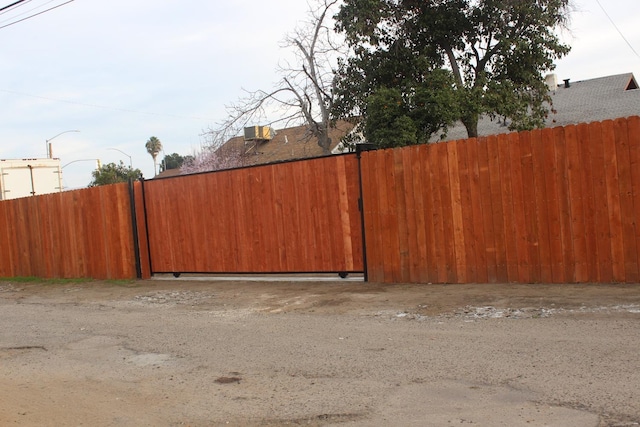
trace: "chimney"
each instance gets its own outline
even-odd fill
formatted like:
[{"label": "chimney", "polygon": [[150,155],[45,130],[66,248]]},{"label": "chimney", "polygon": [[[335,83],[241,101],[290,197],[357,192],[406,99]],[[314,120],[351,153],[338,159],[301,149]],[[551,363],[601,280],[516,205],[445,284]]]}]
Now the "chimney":
[{"label": "chimney", "polygon": [[566,79],[562,80],[564,81],[564,86],[565,88],[569,88],[571,87],[570,83],[570,79]]},{"label": "chimney", "polygon": [[557,89],[558,83],[558,79],[556,74],[548,74],[545,78],[545,82],[549,90],[550,91],[554,91]]}]

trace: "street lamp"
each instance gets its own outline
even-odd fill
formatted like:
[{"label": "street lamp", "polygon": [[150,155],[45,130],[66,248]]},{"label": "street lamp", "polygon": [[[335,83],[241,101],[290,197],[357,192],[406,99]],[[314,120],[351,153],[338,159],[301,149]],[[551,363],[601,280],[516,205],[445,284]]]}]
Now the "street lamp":
[{"label": "street lamp", "polygon": [[47,158],[53,158],[52,150],[52,146],[50,142],[50,141],[63,134],[71,132],[81,132],[78,130],[68,130],[60,133],[46,140],[46,148]]},{"label": "street lamp", "polygon": [[[100,159],[93,158],[90,158],[86,159],[80,159],[74,160],[65,164],[66,165],[61,166],[61,180],[62,178],[62,173],[64,168],[72,164],[79,162],[95,161],[96,163],[97,168],[95,168],[99,171],[102,167]],[[65,187],[63,188],[67,188],[69,187]]]},{"label": "street lamp", "polygon": [[74,163],[79,162],[92,161],[96,161],[97,166],[97,170],[101,168],[101,163],[100,159],[79,159],[70,162],[62,166],[61,169],[63,169],[67,166]]},{"label": "street lamp", "polygon": [[108,148],[108,150],[113,150],[118,151],[128,157],[129,157],[130,163],[130,169],[134,169],[132,167],[132,157],[123,151],[119,149],[115,148]]}]

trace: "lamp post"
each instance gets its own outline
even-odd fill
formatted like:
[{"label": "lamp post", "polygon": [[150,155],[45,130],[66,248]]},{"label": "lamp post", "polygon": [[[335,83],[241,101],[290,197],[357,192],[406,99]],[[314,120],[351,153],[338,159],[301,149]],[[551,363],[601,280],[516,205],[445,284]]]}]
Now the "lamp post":
[{"label": "lamp post", "polygon": [[60,133],[46,140],[46,148],[47,158],[53,158],[52,147],[50,141],[63,134],[71,132],[81,132],[78,130],[68,130]]},{"label": "lamp post", "polygon": [[61,169],[63,169],[67,166],[74,163],[79,162],[92,161],[96,161],[97,166],[97,170],[101,168],[101,163],[100,159],[79,159],[70,162],[62,166]]},{"label": "lamp post", "polygon": [[[96,170],[100,170],[102,166],[101,164],[101,160],[96,158],[90,158],[86,159],[80,159],[74,160],[65,164],[60,168],[61,170],[61,180],[62,178],[62,173],[64,168],[72,164],[79,162],[95,161],[96,163]],[[65,187],[63,188],[67,188],[69,187]]]},{"label": "lamp post", "polygon": [[118,151],[128,157],[130,161],[130,169],[134,169],[132,167],[132,156],[131,156],[123,151],[119,149],[115,148],[108,148],[108,150],[113,150]]}]

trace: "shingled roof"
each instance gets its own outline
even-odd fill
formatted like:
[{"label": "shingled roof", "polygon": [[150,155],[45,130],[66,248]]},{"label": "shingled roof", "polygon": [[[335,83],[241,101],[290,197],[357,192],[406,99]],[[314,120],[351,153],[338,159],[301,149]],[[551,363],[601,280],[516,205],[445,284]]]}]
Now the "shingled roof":
[{"label": "shingled roof", "polygon": [[[245,141],[243,136],[232,138],[218,150],[240,151],[245,153],[247,165],[261,164],[323,156],[322,148],[317,144],[317,139],[309,135],[307,125],[299,126],[276,130],[272,139],[268,141]],[[332,150],[339,143],[340,139],[353,129],[354,125],[346,121],[339,121],[329,130],[329,135],[332,141],[330,148]]]},{"label": "shingled roof", "polygon": [[[565,126],[570,124],[585,123],[631,116],[640,115],[640,89],[636,80],[632,73],[621,74],[574,82],[569,80],[557,85],[551,94],[554,112],[550,112],[546,123],[547,127]],[[511,132],[507,125],[498,120],[492,120],[484,115],[478,123],[478,136],[484,136]],[[460,122],[448,130],[445,140],[467,139],[467,133],[465,128]]]},{"label": "shingled roof", "polygon": [[[571,124],[584,123],[640,115],[640,87],[632,73],[621,74],[575,82],[569,81],[554,85],[551,94],[554,112],[550,112],[546,123],[546,127],[565,126]],[[317,145],[317,140],[309,135],[307,125],[276,130],[273,139],[261,142],[247,141],[241,136],[231,139],[218,150],[240,151],[246,153],[245,164],[252,165],[323,156],[322,149]],[[511,132],[506,124],[501,120],[494,120],[484,115],[478,123],[478,134],[484,136]],[[339,121],[329,134],[332,140],[331,151],[339,144],[341,138],[353,129],[354,125],[346,121]],[[467,139],[466,128],[459,122],[449,129],[443,141],[462,139]],[[431,141],[440,141],[436,135]]]}]

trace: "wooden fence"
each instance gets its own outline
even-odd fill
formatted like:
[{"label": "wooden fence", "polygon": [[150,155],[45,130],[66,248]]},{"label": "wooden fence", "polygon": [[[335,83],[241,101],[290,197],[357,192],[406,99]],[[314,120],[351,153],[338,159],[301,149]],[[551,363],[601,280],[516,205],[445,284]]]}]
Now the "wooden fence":
[{"label": "wooden fence", "polygon": [[44,195],[0,202],[0,277],[32,276],[46,278],[71,278],[122,279],[136,277],[136,264],[129,189],[127,183]]},{"label": "wooden fence", "polygon": [[144,195],[149,241],[149,256],[153,272],[275,273],[284,272],[344,272],[363,271],[361,225],[358,207],[359,187],[356,155],[344,155],[319,158],[303,161],[154,180],[144,181]]},{"label": "wooden fence", "polygon": [[640,117],[459,141],[362,153],[366,248],[369,280],[383,282],[447,283],[515,282],[530,283],[597,282],[637,282],[639,277],[640,215]]},{"label": "wooden fence", "polygon": [[[140,182],[130,188],[122,184],[0,202],[0,278],[11,276],[121,278],[148,277],[155,272],[201,272],[248,273],[365,271],[369,280],[378,282],[449,283],[516,282],[522,283],[611,282],[639,282],[640,273],[640,116],[626,119],[467,140],[361,153],[360,161],[355,155],[335,156],[281,164]],[[360,213],[357,199],[361,198],[364,211]]]}]

